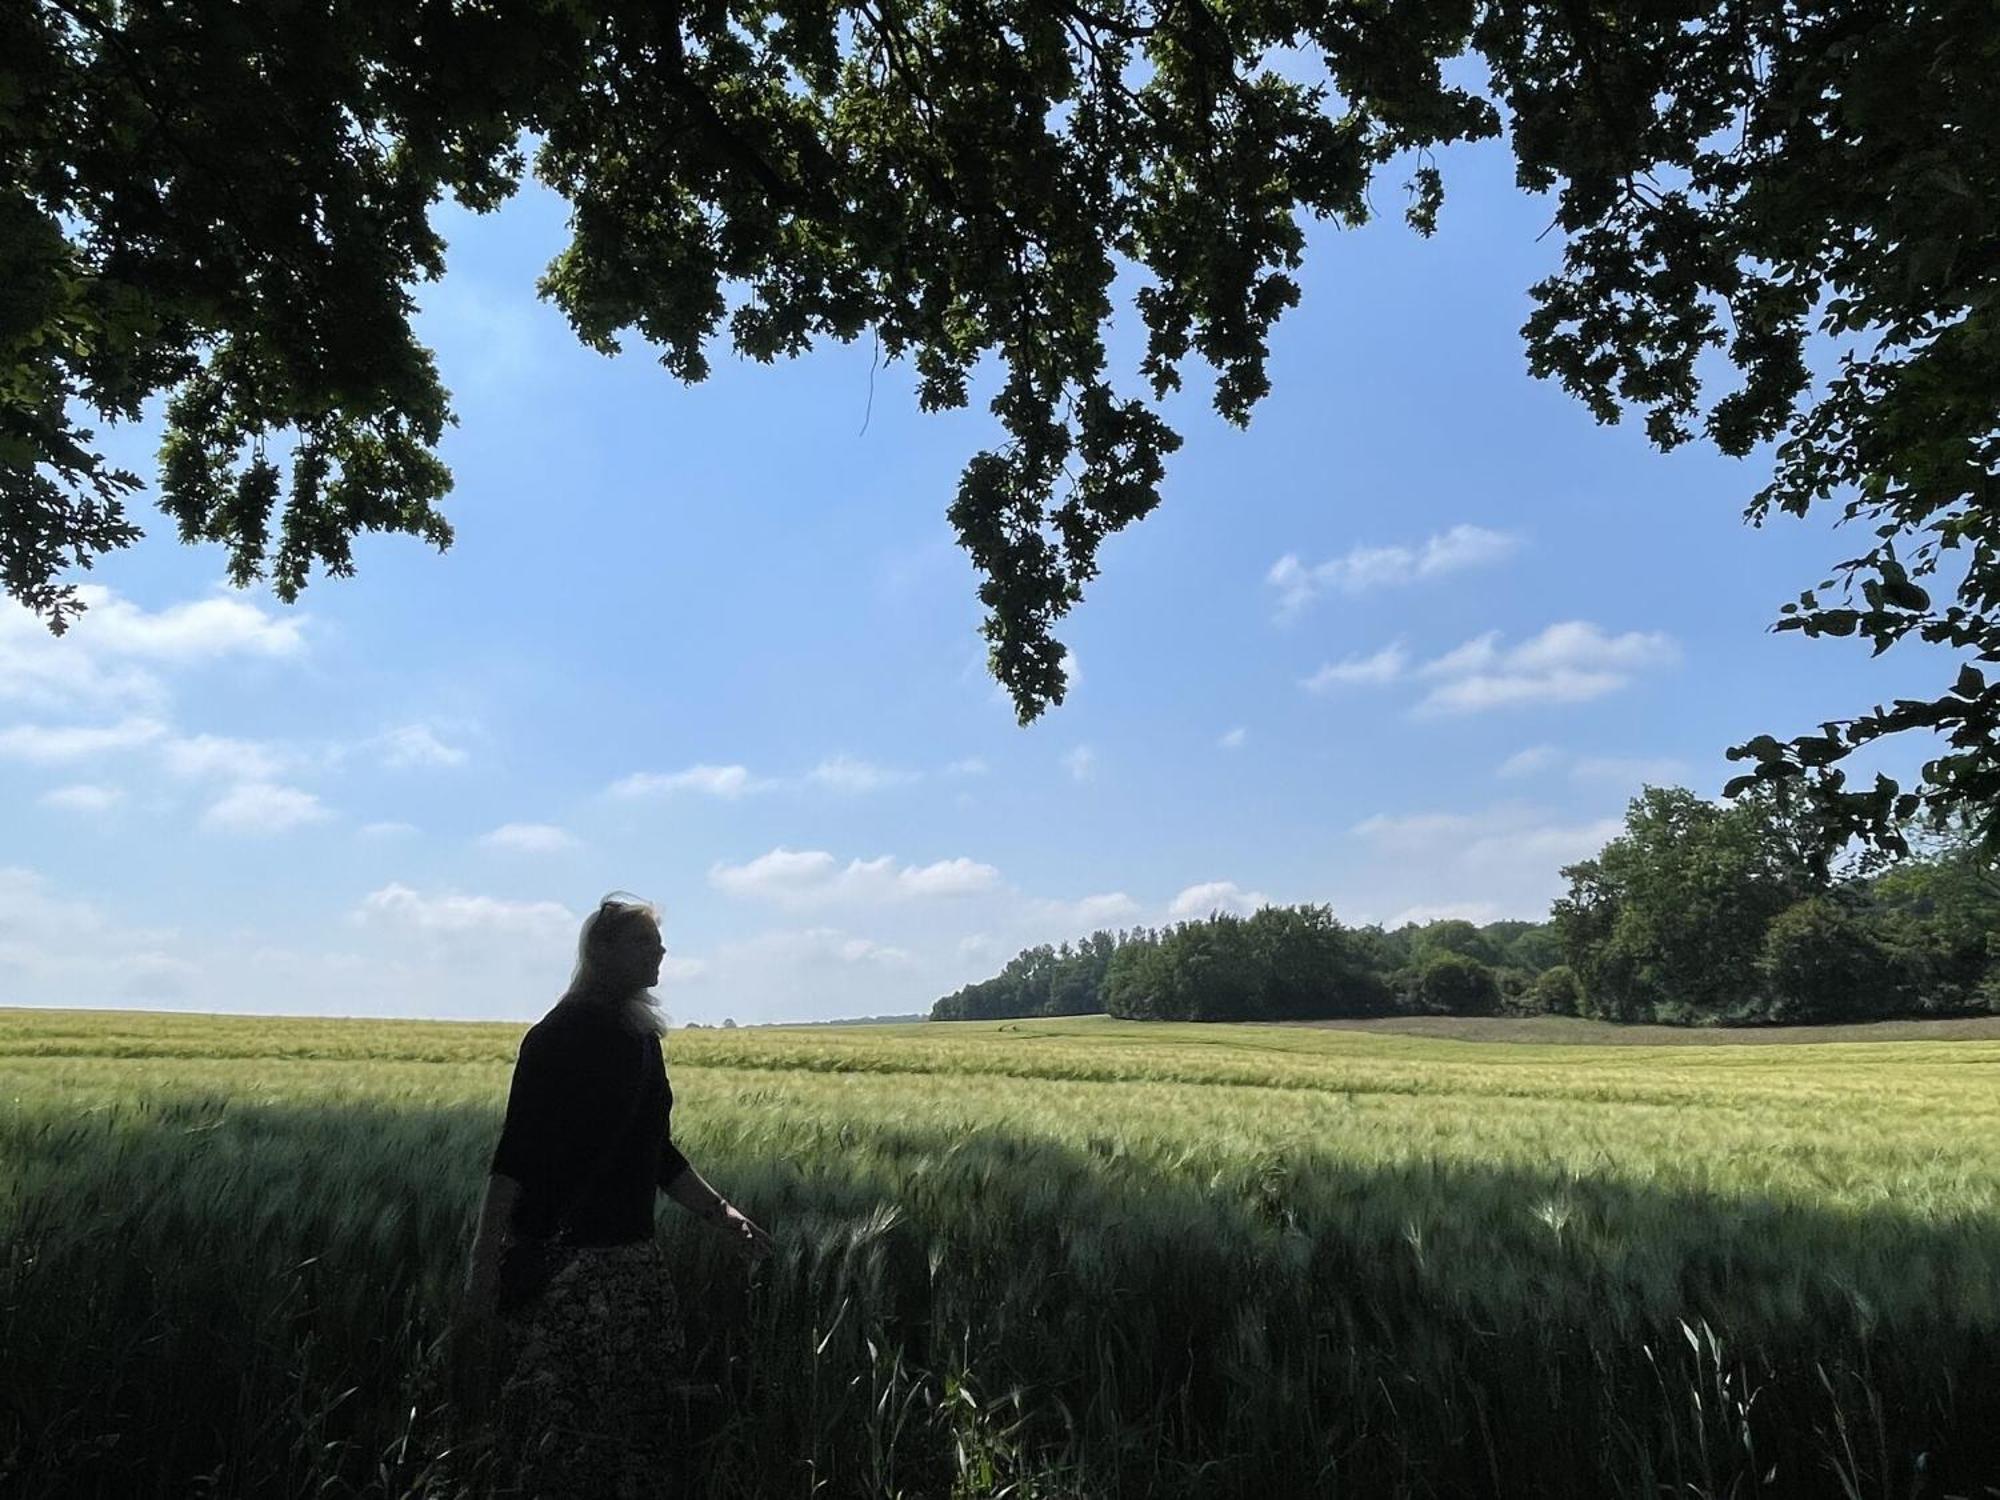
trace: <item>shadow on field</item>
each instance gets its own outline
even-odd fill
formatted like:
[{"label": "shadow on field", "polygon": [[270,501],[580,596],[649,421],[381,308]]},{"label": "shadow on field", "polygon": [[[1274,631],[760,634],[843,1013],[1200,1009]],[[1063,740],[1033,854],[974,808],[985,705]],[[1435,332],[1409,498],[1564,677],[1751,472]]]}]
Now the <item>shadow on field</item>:
[{"label": "shadow on field", "polygon": [[[690,1377],[723,1387],[691,1438],[684,1493],[723,1495],[1151,1495],[1973,1495],[2000,1481],[1995,1224],[1655,1191],[1617,1181],[1428,1163],[1368,1172],[1328,1156],[1156,1160],[1120,1146],[790,1119],[761,1144],[690,1141],[694,1160],[780,1242],[753,1280],[709,1231],[665,1204],[662,1218],[696,1355]],[[24,1496],[402,1494],[418,1483],[446,1425],[440,1344],[498,1116],[494,1109],[268,1105],[202,1099],[61,1117],[17,1103],[0,1114],[5,1160],[0,1489]]]}]

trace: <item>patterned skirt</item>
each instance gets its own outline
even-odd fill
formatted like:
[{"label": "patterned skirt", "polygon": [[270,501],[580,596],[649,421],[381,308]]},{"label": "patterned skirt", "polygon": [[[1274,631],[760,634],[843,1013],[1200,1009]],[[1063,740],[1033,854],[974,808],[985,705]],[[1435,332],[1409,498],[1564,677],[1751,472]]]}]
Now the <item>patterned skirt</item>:
[{"label": "patterned skirt", "polygon": [[507,1346],[496,1415],[506,1454],[502,1493],[526,1500],[616,1500],[667,1495],[680,1425],[686,1340],[675,1284],[658,1243],[649,1241],[614,1246],[578,1248],[534,1303],[503,1320]]}]

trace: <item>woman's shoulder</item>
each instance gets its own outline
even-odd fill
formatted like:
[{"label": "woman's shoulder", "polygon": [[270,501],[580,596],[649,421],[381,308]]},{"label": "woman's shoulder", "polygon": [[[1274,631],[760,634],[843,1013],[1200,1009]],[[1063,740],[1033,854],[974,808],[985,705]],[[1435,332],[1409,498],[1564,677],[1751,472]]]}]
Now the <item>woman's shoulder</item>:
[{"label": "woman's shoulder", "polygon": [[557,1002],[542,1019],[530,1026],[523,1039],[523,1051],[550,1052],[629,1048],[635,1040],[634,1036],[607,1007],[575,1000],[563,1000]]},{"label": "woman's shoulder", "polygon": [[591,1042],[602,1028],[593,1024],[594,1019],[584,1007],[568,1001],[558,1001],[544,1016],[529,1027],[523,1037],[521,1046],[524,1054],[542,1054],[566,1051]]}]

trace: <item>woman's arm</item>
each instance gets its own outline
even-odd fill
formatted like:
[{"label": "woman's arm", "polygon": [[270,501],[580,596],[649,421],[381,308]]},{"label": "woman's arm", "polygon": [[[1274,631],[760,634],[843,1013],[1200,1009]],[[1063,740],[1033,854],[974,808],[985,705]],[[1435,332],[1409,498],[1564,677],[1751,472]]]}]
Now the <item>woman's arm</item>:
[{"label": "woman's arm", "polygon": [[495,1300],[500,1252],[508,1234],[514,1208],[521,1192],[521,1185],[513,1177],[494,1172],[488,1177],[469,1257],[464,1289],[468,1305],[490,1310]]},{"label": "woman's arm", "polygon": [[728,1206],[727,1202],[701,1175],[690,1162],[680,1167],[665,1188],[668,1195],[690,1213],[712,1222],[722,1217]]},{"label": "woman's arm", "polygon": [[751,1259],[758,1259],[770,1253],[772,1246],[771,1236],[726,1200],[683,1158],[683,1163],[665,1186],[665,1191],[685,1209],[730,1235],[737,1248]]}]

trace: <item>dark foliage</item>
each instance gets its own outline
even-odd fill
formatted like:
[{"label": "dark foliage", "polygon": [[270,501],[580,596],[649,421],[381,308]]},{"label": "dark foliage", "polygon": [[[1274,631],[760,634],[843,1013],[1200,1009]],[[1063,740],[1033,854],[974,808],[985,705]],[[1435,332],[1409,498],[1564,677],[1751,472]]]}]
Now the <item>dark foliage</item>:
[{"label": "dark foliage", "polygon": [[[1552,195],[1563,267],[1531,290],[1527,362],[1609,422],[1634,409],[1663,450],[1701,436],[1737,456],[1775,441],[1772,479],[1748,504],[1751,520],[1830,506],[1870,527],[1864,550],[1786,608],[1778,627],[1890,645],[1912,634],[1960,653],[1949,689],[1730,751],[1755,766],[1740,782],[1808,783],[1833,822],[1896,849],[1917,801],[1991,820],[2000,790],[2000,610],[2000,34],[1989,0],[1676,0],[1644,7],[1450,0],[1355,6],[1322,0],[983,0],[978,5],[542,3],[245,6],[229,0],[27,0],[0,8],[0,582],[59,631],[81,605],[62,573],[137,539],[123,505],[141,479],[108,466],[81,421],[132,419],[151,396],[167,399],[159,493],[183,540],[221,543],[237,582],[267,574],[289,600],[313,570],[347,574],[355,535],[385,529],[448,544],[438,443],[451,412],[429,353],[412,336],[410,284],[441,273],[436,201],[492,209],[532,170],[571,203],[571,238],[539,283],[586,343],[606,351],[636,333],[681,380],[704,379],[717,341],[764,362],[872,331],[889,360],[910,359],[926,410],[964,406],[975,366],[997,358],[1000,441],[965,464],[948,515],[978,574],[992,668],[1026,722],[1065,695],[1058,625],[1097,573],[1102,539],[1150,513],[1180,438],[1158,412],[1193,356],[1215,371],[1214,408],[1240,426],[1266,392],[1269,331],[1298,299],[1306,217],[1365,223],[1379,173],[1407,173],[1407,222],[1433,233],[1444,195],[1433,147],[1506,134],[1523,188]],[[1947,738],[1918,786],[1847,790],[1840,762],[1860,745],[1914,729]],[[1134,311],[1146,331],[1137,392],[1107,369],[1104,328]],[[1829,338],[1837,364],[1816,387],[1805,354],[1810,337]],[[1130,309],[1111,291],[1132,270]]]},{"label": "dark foliage", "polygon": [[1724,808],[1679,788],[1648,788],[1629,805],[1625,831],[1595,857],[1565,869],[1571,889],[1555,903],[1552,925],[1573,976],[1575,1013],[1610,1020],[1708,1024],[1838,1022],[1903,1016],[1956,1015],[2000,1008],[2000,880],[1969,830],[1906,836],[1919,851],[1891,865],[1866,856],[1838,874],[1828,868],[1817,840],[1798,826],[1811,807],[1763,785]]},{"label": "dark foliage", "polygon": [[1444,921],[1387,932],[1378,927],[1346,928],[1325,905],[1266,906],[1248,917],[1222,912],[1162,929],[1096,934],[1075,947],[1042,945],[1022,951],[999,974],[941,998],[930,1013],[934,1020],[972,1020],[1105,1012],[1130,1019],[1272,1021],[1370,1016],[1410,1011],[1491,1014],[1501,1007],[1505,986],[1524,994],[1536,975],[1532,969],[1498,969],[1459,950],[1497,953],[1523,950],[1523,939],[1541,928],[1518,920],[1478,928],[1464,921]]}]

